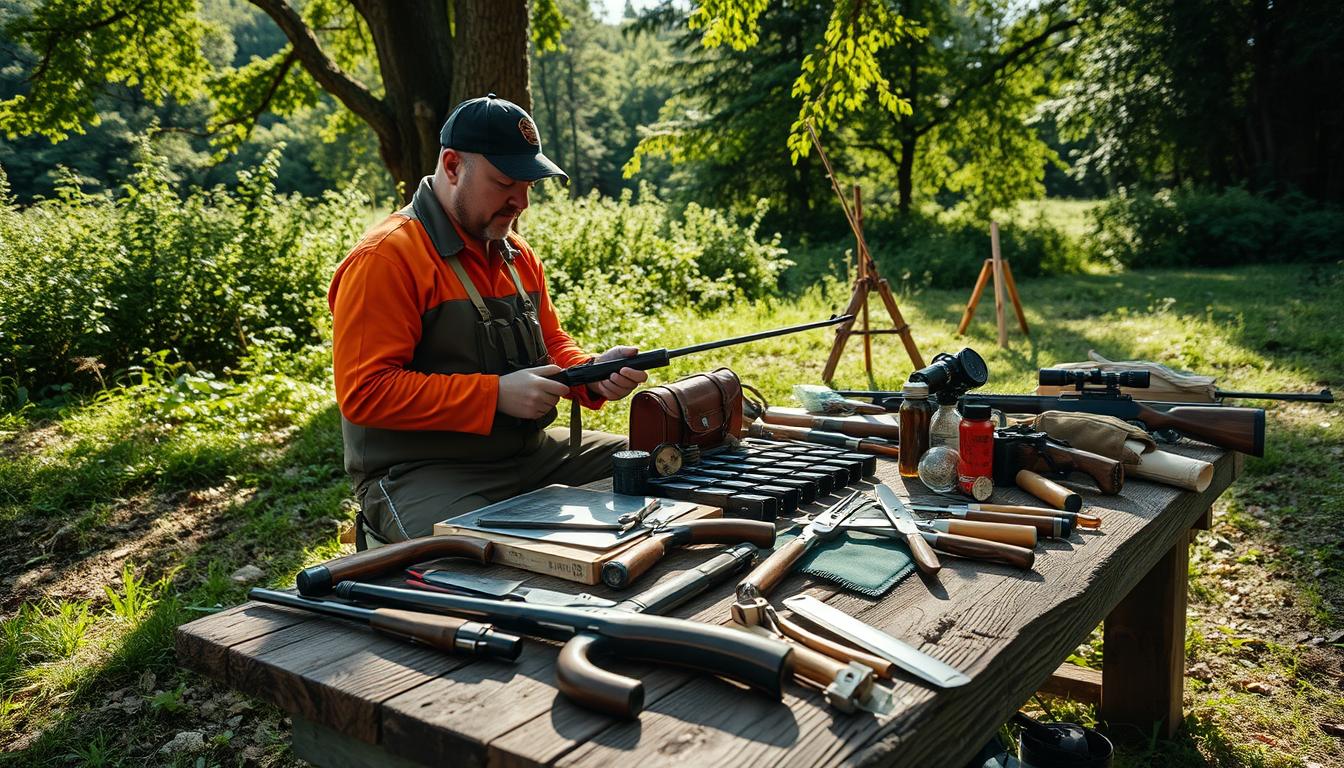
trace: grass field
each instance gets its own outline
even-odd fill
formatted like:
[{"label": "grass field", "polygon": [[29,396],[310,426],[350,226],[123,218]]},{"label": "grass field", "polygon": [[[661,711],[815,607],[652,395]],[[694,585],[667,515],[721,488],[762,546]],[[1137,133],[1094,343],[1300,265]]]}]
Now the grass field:
[{"label": "grass field", "polygon": [[[6,765],[290,765],[284,715],[176,668],[170,633],[180,623],[244,600],[243,567],[260,570],[253,583],[287,587],[297,569],[338,553],[337,531],[353,517],[331,389],[328,349],[293,355],[258,349],[242,372],[226,380],[162,367],[133,387],[78,401],[0,415],[0,520],[20,544],[0,552],[0,593],[5,611],[0,640],[0,737]],[[1117,765],[1344,765],[1344,698],[1341,694],[1341,612],[1344,608],[1344,408],[1272,404],[1268,448],[1217,506],[1214,530],[1201,536],[1192,553],[1186,726],[1180,737],[1123,753]],[[929,291],[899,298],[924,355],[973,345],[989,360],[993,391],[1028,391],[1037,367],[1084,358],[1092,348],[1114,359],[1145,358],[1215,375],[1227,388],[1302,390],[1343,384],[1344,269],[1337,265],[1070,276],[1020,284],[1032,334],[1011,330],[1008,350],[994,345],[992,299],[984,301],[967,338],[953,336],[967,292]],[[849,287],[831,283],[786,301],[736,306],[710,316],[679,314],[640,326],[636,337],[587,341],[669,347],[824,317],[845,303]],[[789,404],[792,384],[818,382],[830,335],[816,331],[684,359],[653,375],[657,382],[727,364],[776,403]],[[893,337],[877,337],[875,381],[865,381],[858,344],[848,351],[837,376],[838,385],[897,387],[911,367]],[[587,416],[585,427],[625,431],[624,403]],[[1090,720],[1094,714],[1067,702],[1038,702],[1060,715]],[[1077,661],[1103,665],[1105,650],[1093,642],[1078,648]]]}]

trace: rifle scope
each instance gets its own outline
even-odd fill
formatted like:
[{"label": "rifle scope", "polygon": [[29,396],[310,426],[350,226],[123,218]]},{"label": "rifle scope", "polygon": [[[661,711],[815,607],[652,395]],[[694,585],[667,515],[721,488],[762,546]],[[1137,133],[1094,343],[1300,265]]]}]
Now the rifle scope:
[{"label": "rifle scope", "polygon": [[1105,371],[1097,369],[1085,370],[1050,368],[1042,368],[1038,374],[1038,383],[1047,386],[1076,386],[1080,389],[1087,384],[1099,384],[1111,388],[1121,387],[1146,388],[1150,387],[1150,373],[1145,370]]},{"label": "rifle scope", "polygon": [[927,383],[930,394],[937,394],[945,392],[959,396],[970,390],[984,385],[988,380],[988,372],[986,364],[982,357],[968,346],[956,354],[940,353],[934,356],[932,364],[911,374],[909,381]]}]

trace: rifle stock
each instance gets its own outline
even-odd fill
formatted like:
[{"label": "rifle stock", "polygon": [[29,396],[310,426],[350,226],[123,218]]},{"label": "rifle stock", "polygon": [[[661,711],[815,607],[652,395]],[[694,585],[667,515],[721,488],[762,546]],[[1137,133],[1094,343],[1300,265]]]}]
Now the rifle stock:
[{"label": "rifle stock", "polygon": [[1179,406],[1163,411],[1140,405],[1138,417],[1148,429],[1171,429],[1198,440],[1258,457],[1264,456],[1265,424],[1265,413],[1263,409],[1216,406]]}]

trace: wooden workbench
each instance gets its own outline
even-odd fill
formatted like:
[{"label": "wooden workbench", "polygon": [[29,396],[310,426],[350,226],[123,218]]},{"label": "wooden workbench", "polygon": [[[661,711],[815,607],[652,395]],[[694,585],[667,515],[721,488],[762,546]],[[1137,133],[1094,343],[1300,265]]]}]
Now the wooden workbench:
[{"label": "wooden workbench", "polygon": [[[609,663],[611,669],[644,679],[647,708],[637,721],[621,721],[579,708],[557,694],[553,674],[558,645],[529,640],[518,663],[465,660],[386,638],[356,625],[275,606],[248,603],[179,627],[176,644],[180,664],[278,706],[294,716],[294,754],[322,766],[399,765],[662,765],[828,765],[842,763],[961,767],[1011,713],[1039,689],[1098,624],[1105,620],[1106,662],[1102,680],[1102,714],[1114,729],[1169,733],[1180,724],[1189,536],[1241,470],[1241,455],[1187,443],[1171,450],[1216,463],[1212,485],[1201,494],[1133,480],[1119,497],[1084,493],[1089,509],[1105,519],[1100,531],[1075,533],[1070,541],[1043,540],[1032,572],[943,556],[944,568],[936,580],[912,574],[881,600],[868,600],[794,575],[773,592],[774,602],[803,590],[971,674],[969,685],[941,692],[904,677],[894,686],[901,704],[887,717],[835,712],[812,691],[790,684],[781,703],[716,678],[638,663]],[[707,622],[728,621],[732,583],[690,602],[674,614]],[[637,591],[716,552],[704,547],[672,554],[628,593]],[[917,481],[901,481],[894,462],[879,461],[878,476],[906,497],[930,498]],[[580,592],[579,585],[535,575],[529,584]],[[999,488],[994,502],[1032,503],[1020,490]],[[522,573],[497,566],[484,572],[518,578]],[[629,596],[594,587],[589,591],[611,597]]]}]

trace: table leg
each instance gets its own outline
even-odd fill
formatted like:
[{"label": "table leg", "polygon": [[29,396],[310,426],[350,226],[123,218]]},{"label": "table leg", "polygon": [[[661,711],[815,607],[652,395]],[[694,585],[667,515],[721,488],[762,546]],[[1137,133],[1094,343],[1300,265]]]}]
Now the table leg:
[{"label": "table leg", "polygon": [[1104,621],[1104,659],[1100,714],[1114,738],[1146,740],[1154,734],[1161,738],[1170,738],[1181,725],[1183,718],[1182,706],[1189,550],[1188,537],[1182,535],[1174,546],[1111,612]]}]

